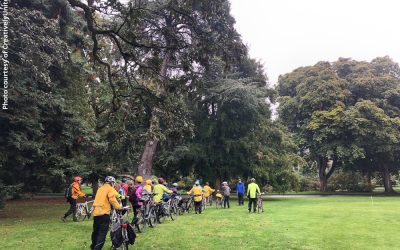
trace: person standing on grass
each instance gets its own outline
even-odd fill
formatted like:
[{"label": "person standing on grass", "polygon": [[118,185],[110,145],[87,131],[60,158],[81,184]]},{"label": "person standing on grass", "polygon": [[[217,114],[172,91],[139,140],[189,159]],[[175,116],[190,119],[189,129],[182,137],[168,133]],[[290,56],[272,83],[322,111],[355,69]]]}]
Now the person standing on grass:
[{"label": "person standing on grass", "polygon": [[114,188],[115,184],[115,178],[111,176],[106,176],[104,185],[98,189],[93,205],[93,215],[94,219],[93,224],[93,230],[91,239],[92,241],[90,248],[94,250],[100,250],[104,245],[109,227],[110,222],[111,206],[115,209],[121,209],[122,207],[118,201],[116,197],[117,193]]},{"label": "person standing on grass", "polygon": [[135,179],[135,184],[133,188],[131,190],[129,194],[129,201],[131,202],[133,211],[134,213],[134,217],[131,224],[132,224],[136,223],[137,219],[137,217],[143,204],[142,199],[142,194],[143,186],[142,188],[143,177],[141,176],[137,176]]},{"label": "person standing on grass", "polygon": [[255,179],[253,178],[252,177],[251,182],[248,186],[247,192],[247,196],[249,199],[248,208],[249,214],[251,211],[252,203],[253,205],[253,211],[255,214],[257,207],[257,193],[260,194],[261,194],[259,187],[255,182]]},{"label": "person standing on grass", "polygon": [[212,189],[209,185],[209,182],[206,182],[204,187],[203,189],[205,190],[204,197],[206,200],[206,202],[210,204],[211,206],[212,204],[212,198],[211,200],[212,194],[215,190],[216,189]]},{"label": "person standing on grass", "polygon": [[74,181],[70,188],[72,190],[70,191],[71,195],[67,198],[67,202],[71,203],[70,204],[70,207],[68,211],[66,212],[62,218],[62,221],[65,222],[67,217],[72,214],[73,216],[73,221],[76,222],[77,222],[76,214],[76,210],[77,202],[78,197],[84,197],[85,195],[86,194],[82,192],[81,189],[80,185],[82,181],[82,179],[80,176],[76,176],[75,178],[74,176]]},{"label": "person standing on grass", "polygon": [[195,183],[194,187],[188,192],[189,195],[193,194],[194,198],[195,213],[197,214],[197,213],[201,214],[202,208],[203,190],[204,189],[200,188],[200,182],[197,180]]},{"label": "person standing on grass", "polygon": [[229,204],[230,194],[231,190],[230,187],[229,187],[227,182],[223,182],[222,185],[221,189],[224,197],[224,208],[226,208],[226,205],[229,209],[230,207],[230,202]]},{"label": "person standing on grass", "polygon": [[236,189],[238,197],[238,200],[239,206],[242,205],[243,205],[243,198],[245,191],[245,187],[243,182],[242,182],[240,178],[239,177],[238,183],[236,185]]}]

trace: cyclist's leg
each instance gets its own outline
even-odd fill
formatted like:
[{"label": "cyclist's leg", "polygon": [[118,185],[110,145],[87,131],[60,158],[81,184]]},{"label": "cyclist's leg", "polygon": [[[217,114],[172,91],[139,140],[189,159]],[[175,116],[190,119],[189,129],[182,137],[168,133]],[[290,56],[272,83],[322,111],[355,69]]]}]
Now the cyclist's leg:
[{"label": "cyclist's leg", "polygon": [[252,198],[249,198],[248,207],[249,214],[251,212],[252,200]]},{"label": "cyclist's leg", "polygon": [[65,219],[67,217],[72,214],[75,221],[76,219],[75,215],[76,213],[76,206],[77,200],[75,199],[70,198],[69,200],[70,206],[69,210],[65,213],[63,218]]},{"label": "cyclist's leg", "polygon": [[203,201],[199,202],[199,206],[198,211],[200,215],[202,211],[202,204],[203,206],[202,202]]},{"label": "cyclist's leg", "polygon": [[110,216],[108,215],[103,215],[101,216],[95,216],[94,218],[93,227],[92,238],[92,242],[91,249],[98,250],[102,249],[103,246],[105,242],[109,226],[110,220]]},{"label": "cyclist's leg", "polygon": [[257,198],[254,198],[253,201],[253,212],[256,212],[257,206]]}]

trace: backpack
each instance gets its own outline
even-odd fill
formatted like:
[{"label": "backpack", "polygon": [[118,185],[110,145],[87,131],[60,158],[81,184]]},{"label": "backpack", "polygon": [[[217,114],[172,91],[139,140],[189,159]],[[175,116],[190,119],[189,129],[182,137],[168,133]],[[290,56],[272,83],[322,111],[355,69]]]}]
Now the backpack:
[{"label": "backpack", "polygon": [[137,189],[135,186],[131,188],[129,195],[129,201],[132,203],[136,203],[138,202],[138,198],[136,194]]},{"label": "backpack", "polygon": [[164,193],[162,196],[163,201],[166,202],[170,199],[170,195],[168,193]]},{"label": "backpack", "polygon": [[70,184],[67,188],[66,186],[65,193],[64,195],[68,202],[69,200],[72,196],[72,184]]},{"label": "backpack", "polygon": [[126,196],[125,190],[123,185],[120,185],[118,191],[119,194],[123,196]]},{"label": "backpack", "polygon": [[128,224],[127,231],[127,233],[129,241],[128,241],[130,245],[133,245],[135,242],[136,237],[136,233],[135,233],[132,225],[130,224]]},{"label": "backpack", "polygon": [[121,246],[123,242],[122,229],[122,225],[118,222],[111,228],[110,232],[110,236],[112,243],[113,246],[117,248]]}]

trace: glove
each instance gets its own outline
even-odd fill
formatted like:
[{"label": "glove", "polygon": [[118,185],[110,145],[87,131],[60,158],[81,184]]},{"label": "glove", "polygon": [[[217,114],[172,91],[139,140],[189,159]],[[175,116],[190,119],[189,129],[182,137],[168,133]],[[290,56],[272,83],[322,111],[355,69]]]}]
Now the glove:
[{"label": "glove", "polygon": [[121,195],[121,200],[124,200],[125,198],[125,196]]}]

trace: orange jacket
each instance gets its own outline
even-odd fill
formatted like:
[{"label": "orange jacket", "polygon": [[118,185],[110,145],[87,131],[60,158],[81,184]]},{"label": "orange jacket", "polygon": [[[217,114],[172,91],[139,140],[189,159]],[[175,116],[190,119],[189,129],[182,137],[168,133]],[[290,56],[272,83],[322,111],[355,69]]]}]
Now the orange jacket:
[{"label": "orange jacket", "polygon": [[93,216],[99,216],[112,213],[111,212],[111,206],[115,208],[115,209],[119,209],[122,207],[119,203],[116,198],[116,194],[118,194],[114,188],[110,185],[111,184],[106,183],[101,187],[99,188],[96,194],[95,199],[93,205],[94,209],[93,212]]},{"label": "orange jacket", "polygon": [[74,199],[78,199],[78,197],[82,197],[85,196],[85,193],[81,192],[81,188],[80,187],[79,182],[74,182],[72,185],[72,193],[71,198]]}]

